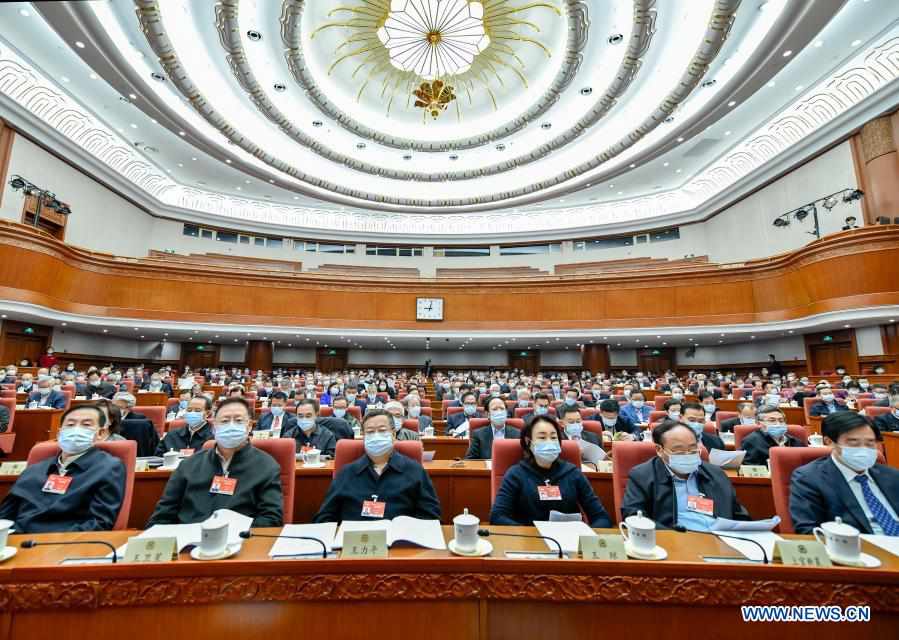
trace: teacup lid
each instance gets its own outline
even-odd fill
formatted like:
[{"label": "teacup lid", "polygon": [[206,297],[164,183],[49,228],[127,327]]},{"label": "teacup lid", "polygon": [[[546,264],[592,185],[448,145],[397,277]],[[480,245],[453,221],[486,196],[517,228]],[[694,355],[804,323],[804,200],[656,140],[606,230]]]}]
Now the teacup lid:
[{"label": "teacup lid", "polygon": [[654,529],[655,525],[654,521],[644,516],[641,510],[638,510],[637,514],[628,517],[625,521],[630,527],[634,527],[640,529]]},{"label": "teacup lid", "polygon": [[859,530],[854,527],[853,526],[843,522],[841,518],[837,516],[834,521],[821,524],[822,529],[831,534],[847,536],[857,536],[860,534]]},{"label": "teacup lid", "polygon": [[479,522],[478,518],[472,514],[470,514],[468,508],[464,508],[463,513],[458,515],[453,518],[454,522],[458,522],[460,524],[474,524]]}]

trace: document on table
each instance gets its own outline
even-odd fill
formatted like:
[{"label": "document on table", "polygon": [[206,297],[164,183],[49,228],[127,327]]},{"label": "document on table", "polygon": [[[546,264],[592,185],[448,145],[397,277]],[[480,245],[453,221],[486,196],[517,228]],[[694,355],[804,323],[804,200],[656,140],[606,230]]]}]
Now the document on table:
[{"label": "document on table", "polygon": [[398,542],[407,542],[427,548],[439,550],[447,548],[439,520],[426,520],[414,518],[407,516],[399,516],[392,520],[352,521],[343,521],[334,537],[333,548],[342,548],[344,531],[361,531],[384,530],[387,534],[387,543],[389,547]]},{"label": "document on table", "polygon": [[[547,521],[533,521],[540,535],[554,539],[558,541],[562,547],[563,551],[569,553],[577,553],[579,546],[579,540],[580,536],[593,536],[597,535],[588,525],[581,520],[576,521],[561,522]],[[548,540],[544,540],[548,548],[553,551],[557,551],[557,546]]]},{"label": "document on table", "polygon": [[[289,524],[284,526],[279,535],[284,536],[302,536],[315,538],[323,542],[329,553],[332,549],[331,544],[334,539],[337,528],[337,523],[303,524]],[[279,537],[272,546],[269,552],[269,557],[312,556],[321,556],[323,550],[321,545],[314,541],[306,540],[298,540]]]},{"label": "document on table", "polygon": [[580,449],[582,461],[595,465],[599,462],[605,460],[608,456],[603,447],[594,444],[583,440],[577,440]]},{"label": "document on table", "polygon": [[[155,525],[135,536],[139,538],[176,538],[179,553],[189,546],[195,546],[200,543],[202,536],[201,522],[192,524],[175,524]],[[228,545],[240,544],[243,540],[238,534],[251,528],[253,519],[228,509],[218,509],[209,519],[224,519],[229,522]],[[127,543],[116,550],[117,557],[124,557]]]},{"label": "document on table", "polygon": [[[782,537],[771,532],[727,532],[728,538],[718,536],[720,540],[749,559],[754,561],[763,562],[762,550],[756,545],[748,541],[751,540],[757,542],[764,548],[769,562],[771,561],[774,555],[774,550],[776,542],[784,539]],[[732,539],[735,537],[741,540]]]},{"label": "document on table", "polygon": [[714,449],[714,448],[709,451],[709,462],[716,466],[728,469],[738,469],[745,457],[746,450],[737,450],[733,451]]},{"label": "document on table", "polygon": [[899,556],[899,537],[883,535],[867,534],[860,534],[862,539],[889,552],[896,556]]},{"label": "document on table", "polygon": [[710,530],[713,532],[731,532],[735,531],[744,532],[752,532],[771,531],[775,527],[780,524],[781,520],[779,516],[776,515],[768,519],[749,521],[741,521],[718,517],[712,524]]},{"label": "document on table", "polygon": [[424,462],[432,462],[434,458],[436,451],[436,450],[432,451],[423,451],[423,455],[422,460]]}]

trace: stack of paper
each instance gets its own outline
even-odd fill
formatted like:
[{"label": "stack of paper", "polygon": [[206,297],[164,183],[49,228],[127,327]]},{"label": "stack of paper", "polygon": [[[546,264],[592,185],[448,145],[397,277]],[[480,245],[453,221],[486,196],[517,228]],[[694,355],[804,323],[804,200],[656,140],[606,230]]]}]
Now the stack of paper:
[{"label": "stack of paper", "polygon": [[407,542],[427,548],[439,550],[446,549],[446,544],[439,520],[426,520],[418,519],[407,516],[400,516],[391,520],[351,521],[343,521],[334,538],[332,547],[336,549],[343,547],[343,534],[347,531],[367,531],[382,530],[386,531],[388,548],[397,542]]},{"label": "stack of paper", "polygon": [[860,534],[862,539],[889,552],[896,556],[899,556],[899,537],[883,535],[865,534]]},{"label": "stack of paper", "polygon": [[[564,552],[569,553],[577,553],[579,546],[579,540],[580,536],[593,536],[598,535],[585,523],[580,519],[576,521],[559,522],[547,521],[533,521],[540,535],[558,540]],[[555,544],[548,540],[544,540],[548,548],[553,551],[557,551],[558,549]]]},{"label": "stack of paper", "polygon": [[746,450],[738,450],[732,451],[713,449],[709,453],[709,462],[714,465],[728,469],[738,469],[745,457]]},{"label": "stack of paper", "polygon": [[781,520],[779,516],[776,515],[771,518],[767,519],[751,521],[741,521],[718,517],[712,524],[710,528],[711,532],[730,532],[734,531],[749,532],[771,531],[775,527],[780,524]]}]

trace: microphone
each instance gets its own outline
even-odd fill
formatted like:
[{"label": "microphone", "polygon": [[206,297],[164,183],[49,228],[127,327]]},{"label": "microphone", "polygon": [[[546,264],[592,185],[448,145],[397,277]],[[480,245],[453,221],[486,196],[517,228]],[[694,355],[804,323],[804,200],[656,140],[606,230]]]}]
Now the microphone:
[{"label": "microphone", "polygon": [[497,536],[528,538],[548,540],[554,543],[558,548],[558,558],[564,559],[564,555],[562,547],[558,540],[547,536],[522,534],[504,533],[494,532],[487,529],[478,529],[478,536],[482,537]]},{"label": "microphone", "polygon": [[763,558],[763,564],[769,564],[769,560],[765,548],[757,541],[752,539],[729,535],[723,533],[689,530],[682,525],[675,525],[672,529],[677,532],[684,533],[688,532],[714,536],[717,537],[739,540],[749,542],[757,546],[761,550]]},{"label": "microphone", "polygon": [[287,539],[304,540],[316,542],[322,546],[322,558],[328,558],[328,551],[327,546],[321,539],[313,537],[305,536],[272,535],[265,534],[253,533],[249,530],[247,530],[239,533],[239,538],[248,539],[251,537],[270,538],[277,539],[282,538]]},{"label": "microphone", "polygon": [[20,548],[32,548],[38,546],[69,545],[96,544],[103,545],[112,550],[112,563],[116,563],[117,559],[116,548],[109,542],[98,540],[62,541],[48,541],[26,540],[20,543]]}]

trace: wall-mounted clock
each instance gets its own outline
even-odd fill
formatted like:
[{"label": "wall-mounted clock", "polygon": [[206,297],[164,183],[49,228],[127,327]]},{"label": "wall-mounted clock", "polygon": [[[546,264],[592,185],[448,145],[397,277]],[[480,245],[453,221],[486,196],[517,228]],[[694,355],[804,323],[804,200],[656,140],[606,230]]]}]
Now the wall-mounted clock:
[{"label": "wall-mounted clock", "polygon": [[416,305],[416,320],[442,321],[444,318],[444,300],[441,298],[417,298]]}]

